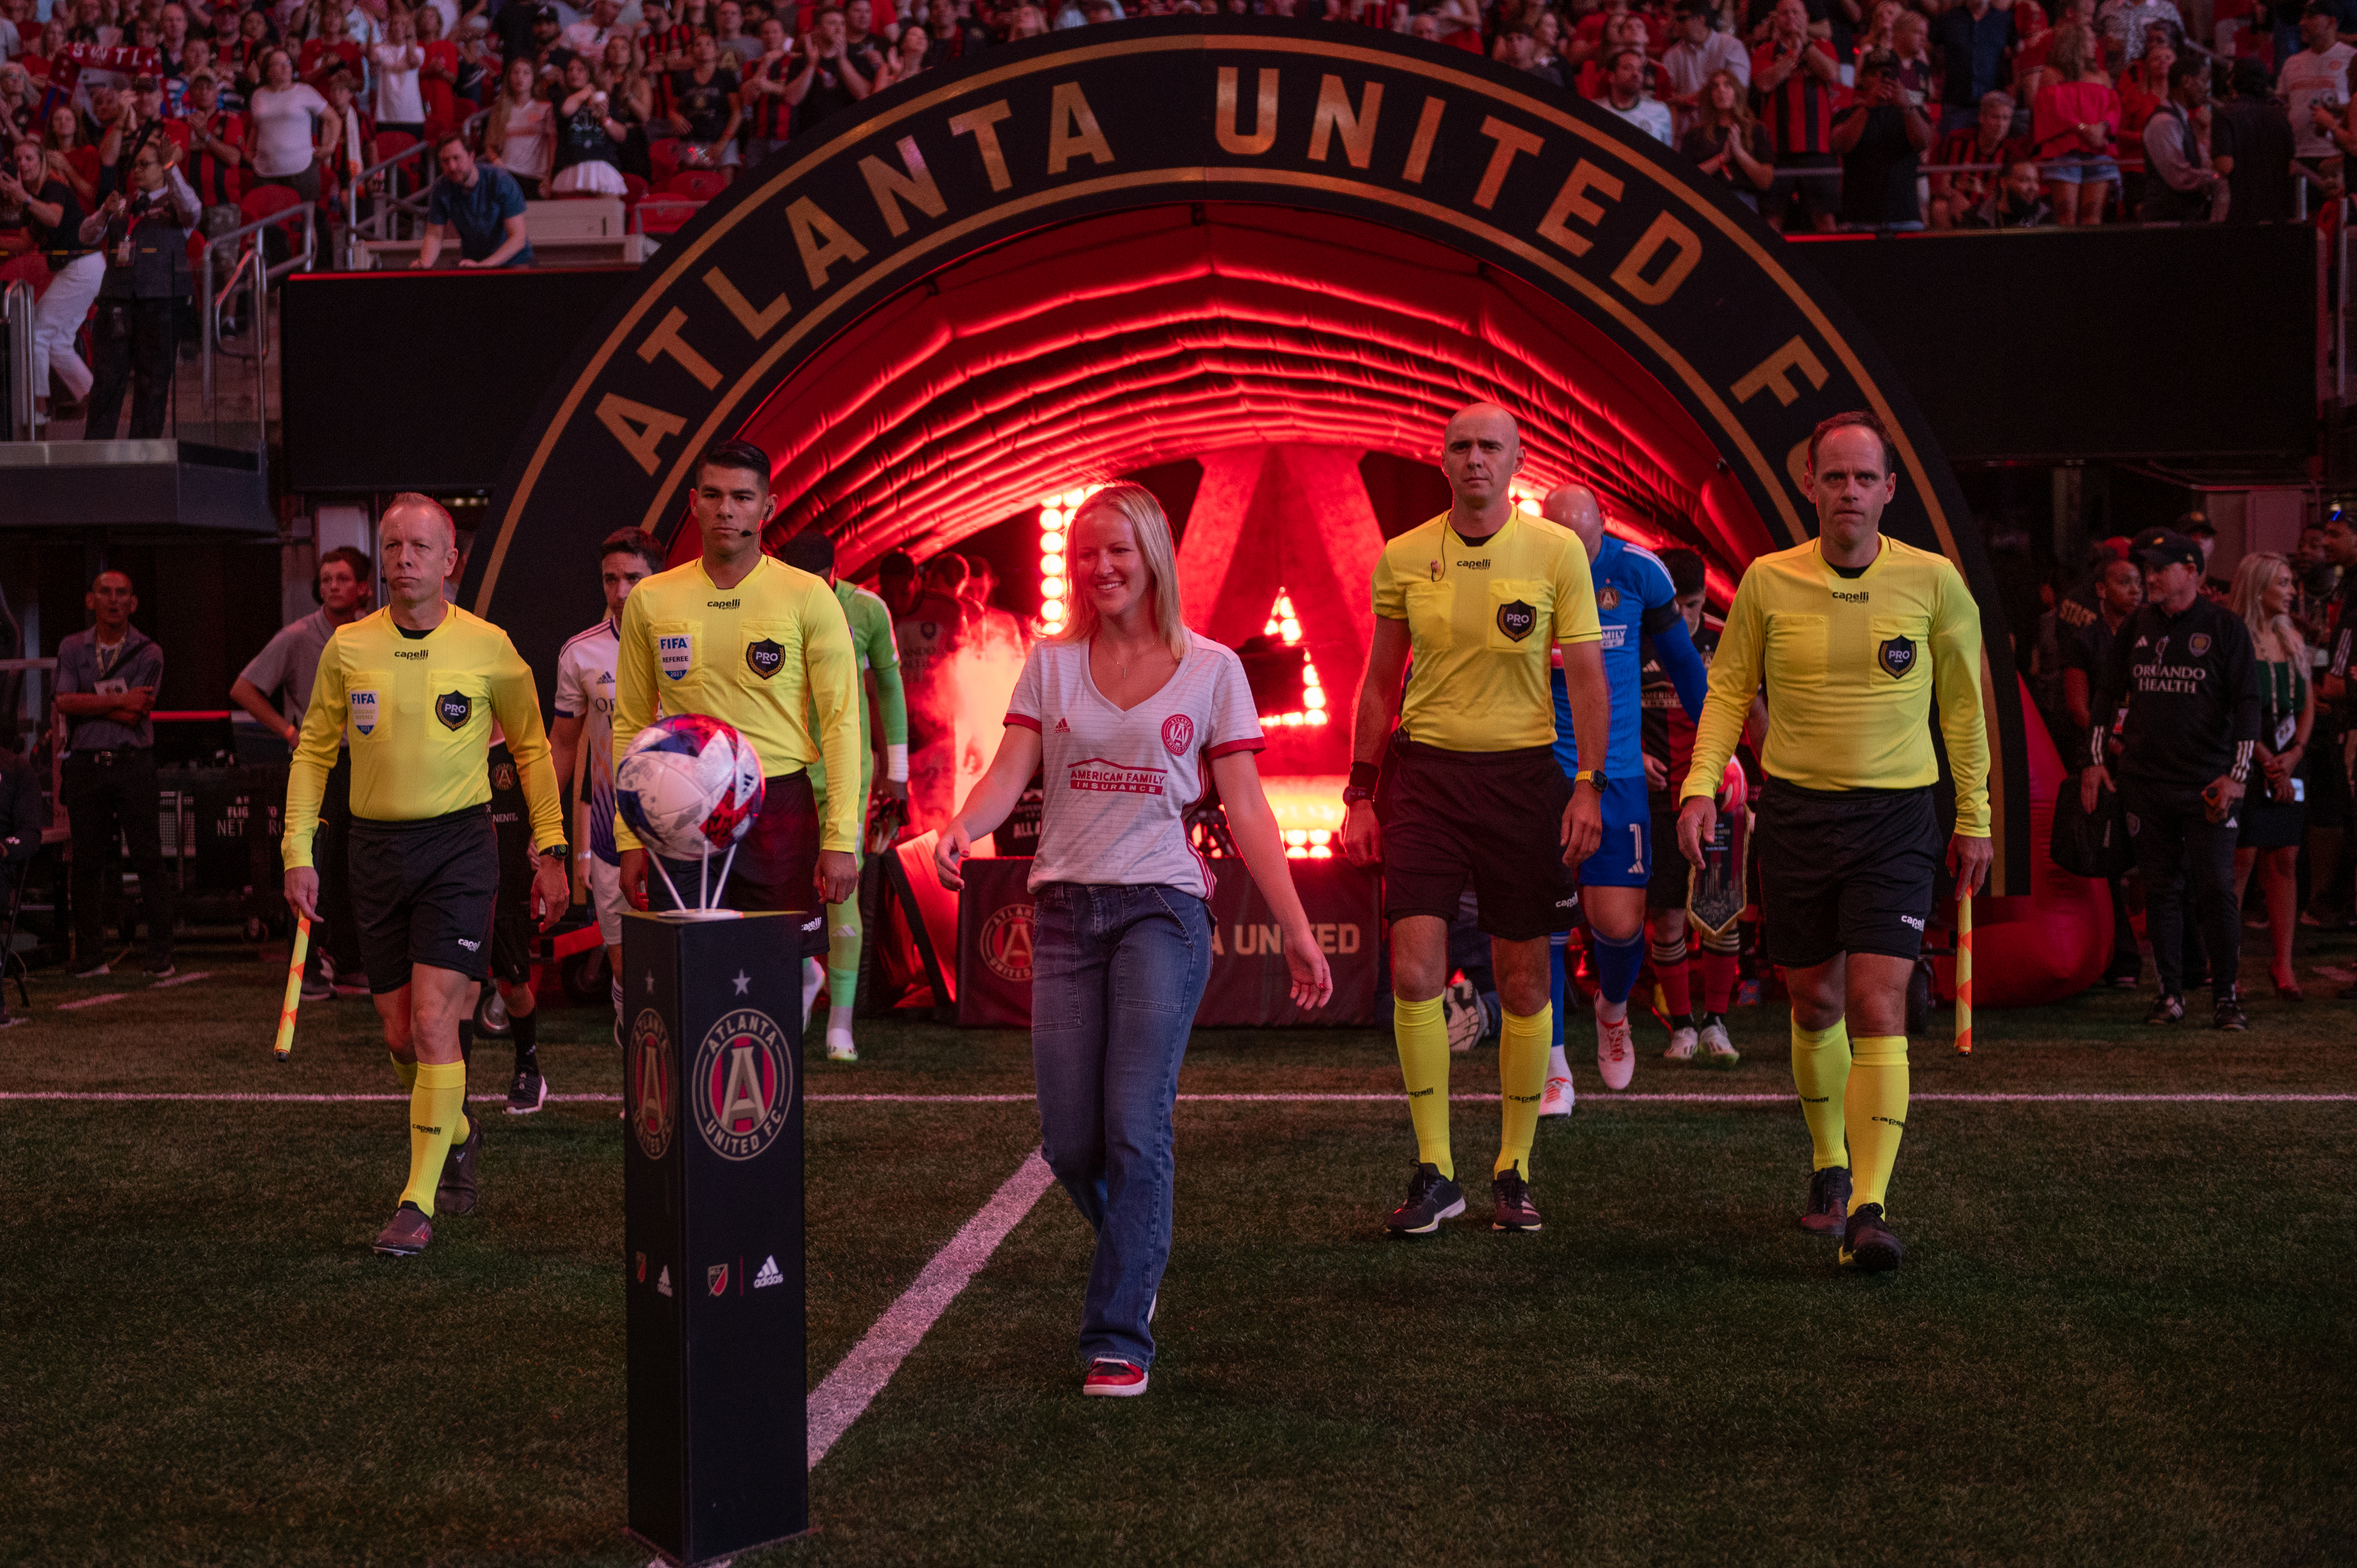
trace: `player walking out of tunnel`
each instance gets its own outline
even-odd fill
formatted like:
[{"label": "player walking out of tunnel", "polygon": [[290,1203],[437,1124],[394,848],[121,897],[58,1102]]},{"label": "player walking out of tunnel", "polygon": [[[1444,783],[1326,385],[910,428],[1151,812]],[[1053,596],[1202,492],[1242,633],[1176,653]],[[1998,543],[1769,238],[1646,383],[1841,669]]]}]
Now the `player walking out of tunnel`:
[{"label": "player walking out of tunnel", "polygon": [[[763,553],[759,541],[775,507],[767,454],[750,444],[730,440],[705,452],[694,472],[692,503],[703,546],[699,559],[647,578],[627,596],[619,618],[613,756],[617,768],[633,738],[657,715],[705,714],[729,724],[752,744],[766,775],[760,813],[738,848],[723,901],[733,909],[800,913],[801,937],[779,960],[798,971],[805,942],[822,930],[821,906],[855,897],[861,802],[847,790],[830,800],[822,821],[808,769],[822,757],[834,778],[856,779],[859,766],[858,681],[851,634],[841,606],[822,580]],[[665,862],[671,883],[651,882],[647,853],[619,817],[614,822],[624,895],[643,908],[651,895],[672,907],[672,887],[694,883],[700,868],[693,862]]]},{"label": "player walking out of tunnel", "polygon": [[1897,489],[1895,448],[1878,419],[1864,411],[1831,416],[1812,433],[1806,488],[1818,511],[1818,540],[1754,560],[1740,581],[1714,661],[1678,823],[1681,849],[1698,866],[1717,824],[1715,792],[1764,680],[1769,717],[1759,819],[1761,899],[1770,958],[1782,966],[1791,996],[1792,1069],[1814,1155],[1803,1227],[1843,1237],[1840,1261],[1871,1272],[1897,1268],[1904,1251],[1886,1222],[1887,1193],[1908,1111],[1905,994],[1932,909],[1942,844],[1932,790],[1940,771],[1927,721],[1936,698],[1957,810],[1946,855],[1962,892],[1977,891],[1991,861],[1987,744],[1979,690],[1983,651],[1977,604],[1950,561],[1882,535],[1879,522]]},{"label": "player walking out of tunnel", "polygon": [[1003,822],[1036,772],[1044,779],[1042,832],[1028,882],[1036,924],[1031,1035],[1045,1159],[1097,1234],[1080,1343],[1089,1364],[1083,1393],[1116,1397],[1144,1393],[1157,1347],[1149,1325],[1170,1248],[1175,1167],[1172,1116],[1183,1049],[1211,973],[1212,868],[1189,841],[1184,812],[1215,784],[1245,866],[1280,923],[1294,1004],[1308,1011],[1331,1000],[1332,976],[1289,876],[1282,838],[1252,757],[1265,743],[1241,660],[1185,627],[1169,527],[1159,504],[1143,487],[1117,483],[1095,493],[1071,521],[1069,557],[1075,605],[1068,628],[1033,647],[1019,676],[996,755],[936,845],[937,872],[955,890],[973,840]]},{"label": "player walking out of tunnel", "polygon": [[[1665,566],[1649,551],[1607,534],[1596,496],[1585,487],[1568,484],[1550,493],[1543,515],[1577,536],[1587,552],[1601,636],[1601,660],[1610,703],[1609,748],[1601,758],[1578,746],[1568,682],[1560,665],[1552,671],[1555,757],[1567,777],[1598,776],[1603,824],[1598,847],[1577,867],[1581,908],[1587,928],[1598,991],[1594,1013],[1598,1071],[1608,1090],[1625,1090],[1631,1080],[1636,1055],[1627,1005],[1644,956],[1645,891],[1652,878],[1652,826],[1642,745],[1642,643],[1648,639],[1688,714],[1699,714],[1708,677],[1677,607],[1675,587]],[[1541,1116],[1568,1116],[1573,1105],[1572,1079],[1565,1050],[1566,937],[1551,938],[1552,1042]]]},{"label": "player walking out of tunnel", "polygon": [[555,922],[570,901],[561,806],[532,674],[502,630],[444,602],[441,587],[457,555],[450,515],[426,497],[404,493],[382,515],[378,553],[389,599],[386,607],[337,629],[322,654],[289,776],[284,844],[285,897],[299,913],[317,920],[318,877],[311,855],[323,793],[349,725],[351,766],[349,873],[363,962],[396,1073],[410,1094],[411,1156],[408,1182],[374,1249],[384,1255],[414,1255],[429,1243],[436,1214],[468,1214],[477,1205],[481,1133],[468,1118],[458,1030],[488,971],[500,859],[490,810],[489,746],[495,719],[508,736],[540,854],[532,895],[543,929]]},{"label": "player walking out of tunnel", "polygon": [[[861,684],[858,705],[861,746],[858,799],[863,818],[875,786],[879,749],[883,754],[884,789],[905,805],[909,795],[908,715],[889,609],[878,595],[836,578],[834,542],[822,529],[813,527],[788,539],[777,553],[786,563],[827,580],[845,613],[858,658]],[[852,1023],[864,934],[856,889],[852,897],[826,906],[823,979],[830,1003],[825,1039],[830,1060],[857,1062]],[[827,815],[829,794],[823,757],[809,768],[821,819]],[[804,987],[814,995],[816,987],[807,977]],[[819,958],[806,957],[806,967],[818,965]]]},{"label": "player walking out of tunnel", "polygon": [[1604,757],[1611,722],[1587,553],[1567,529],[1515,512],[1509,484],[1523,460],[1516,424],[1503,408],[1477,403],[1453,415],[1443,435],[1442,465],[1453,492],[1451,510],[1389,542],[1373,575],[1374,626],[1355,723],[1343,846],[1352,864],[1382,867],[1392,955],[1395,1035],[1418,1151],[1406,1197],[1386,1221],[1393,1234],[1425,1234],[1466,1208],[1450,1151],[1448,1035],[1443,1015],[1448,926],[1469,881],[1491,949],[1503,1013],[1499,1059],[1503,1105],[1501,1146],[1493,1169],[1493,1228],[1535,1231],[1542,1223],[1529,1186],[1530,1162],[1552,1037],[1548,938],[1569,929],[1579,897],[1570,870],[1598,849],[1605,777],[1590,770],[1568,780],[1555,760],[1555,717],[1549,688],[1550,648],[1560,644],[1579,755]]}]

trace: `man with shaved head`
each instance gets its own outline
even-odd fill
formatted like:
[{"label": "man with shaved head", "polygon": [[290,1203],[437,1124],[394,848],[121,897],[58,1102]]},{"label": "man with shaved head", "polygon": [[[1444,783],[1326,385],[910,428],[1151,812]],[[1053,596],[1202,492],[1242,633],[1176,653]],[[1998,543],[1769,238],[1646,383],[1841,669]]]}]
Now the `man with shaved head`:
[{"label": "man with shaved head", "polygon": [[54,707],[69,726],[60,785],[74,839],[71,880],[75,940],[71,974],[80,979],[105,975],[111,971],[104,950],[103,875],[119,832],[138,877],[147,931],[146,972],[157,981],[174,974],[172,889],[162,859],[152,713],[164,671],[163,650],[130,623],[139,601],[129,575],[111,570],[98,573],[84,600],[94,624],[60,641]]},{"label": "man with shaved head", "polygon": [[1467,1207],[1456,1179],[1449,1138],[1448,1040],[1440,1000],[1448,977],[1448,925],[1469,883],[1491,948],[1504,1015],[1501,1033],[1501,1144],[1493,1170],[1493,1230],[1534,1232],[1541,1220],[1527,1180],[1553,1027],[1547,975],[1550,937],[1571,926],[1578,896],[1568,868],[1594,854],[1601,832],[1601,778],[1588,771],[1569,781],[1555,760],[1555,716],[1549,691],[1550,650],[1559,644],[1581,756],[1605,756],[1609,723],[1596,604],[1585,550],[1566,529],[1515,511],[1510,484],[1523,460],[1515,420],[1495,404],[1473,403],[1447,424],[1440,459],[1453,493],[1451,510],[1389,542],[1373,572],[1374,630],[1356,715],[1344,833],[1345,854],[1356,865],[1382,867],[1391,940],[1395,1033],[1418,1150],[1407,1196],[1386,1222],[1393,1235],[1427,1234]]},{"label": "man with shaved head", "polygon": [[533,675],[502,630],[444,601],[442,585],[458,560],[452,520],[430,497],[401,494],[380,520],[379,557],[389,602],[375,613],[338,628],[322,654],[290,770],[284,846],[285,896],[293,908],[317,921],[318,884],[311,849],[327,778],[348,732],[351,764],[349,875],[365,968],[395,1072],[410,1094],[411,1153],[408,1179],[394,1216],[373,1243],[382,1255],[412,1256],[427,1247],[436,1214],[469,1214],[477,1205],[481,1133],[465,1112],[466,1071],[458,1034],[487,973],[500,867],[488,759],[494,722],[504,732],[524,789],[540,858],[533,880],[534,914],[545,930],[570,904],[569,850]]},{"label": "man with shaved head", "polygon": [[[1547,495],[1543,516],[1575,534],[1587,553],[1601,634],[1601,663],[1610,703],[1609,743],[1602,753],[1579,745],[1568,682],[1560,666],[1554,672],[1556,758],[1566,775],[1598,775],[1603,827],[1598,846],[1579,866],[1581,909],[1587,922],[1598,990],[1595,1015],[1598,1068],[1606,1089],[1622,1091],[1631,1083],[1636,1057],[1627,1004],[1643,958],[1644,895],[1652,873],[1652,814],[1642,746],[1643,641],[1650,639],[1688,715],[1699,715],[1708,678],[1676,605],[1676,589],[1664,564],[1649,551],[1607,533],[1597,497],[1582,485],[1565,485]],[[1562,961],[1551,962],[1554,1027],[1542,1117],[1569,1115],[1575,1096],[1565,1046],[1566,977]],[[1558,938],[1555,952],[1567,955],[1567,942]]]}]

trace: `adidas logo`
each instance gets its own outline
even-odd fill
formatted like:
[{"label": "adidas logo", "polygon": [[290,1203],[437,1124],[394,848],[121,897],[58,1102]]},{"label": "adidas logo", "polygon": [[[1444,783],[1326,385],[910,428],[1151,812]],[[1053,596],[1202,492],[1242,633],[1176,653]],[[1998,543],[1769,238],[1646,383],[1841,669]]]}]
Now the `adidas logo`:
[{"label": "adidas logo", "polygon": [[782,1275],[773,1255],[766,1258],[753,1282],[752,1289],[758,1289],[782,1284]]},{"label": "adidas logo", "polygon": [[671,1296],[673,1293],[670,1280],[668,1268],[666,1264],[662,1270],[657,1282],[656,1287],[659,1293],[666,1296]]},{"label": "adidas logo", "polygon": [[1067,721],[1060,717],[1055,728],[1055,733],[1070,733],[1070,726]]}]

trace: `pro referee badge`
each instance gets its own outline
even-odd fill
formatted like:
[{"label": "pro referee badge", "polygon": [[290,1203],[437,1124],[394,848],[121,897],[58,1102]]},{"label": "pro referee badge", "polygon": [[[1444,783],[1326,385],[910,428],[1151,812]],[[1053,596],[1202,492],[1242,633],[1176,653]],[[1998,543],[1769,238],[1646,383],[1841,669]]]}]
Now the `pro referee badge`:
[{"label": "pro referee badge", "polygon": [[1511,640],[1519,642],[1526,639],[1535,628],[1537,616],[1535,608],[1524,601],[1515,600],[1501,605],[1496,613],[1496,623],[1501,633]]},{"label": "pro referee badge", "polygon": [[373,689],[350,691],[348,694],[348,705],[350,723],[359,735],[365,736],[371,735],[377,725],[379,710],[379,693]]},{"label": "pro referee badge", "polygon": [[1910,639],[1901,636],[1888,639],[1879,646],[1878,656],[1881,666],[1894,678],[1904,678],[1913,668],[1917,656],[1917,650]]},{"label": "pro referee badge", "polygon": [[464,727],[472,712],[471,699],[463,693],[452,693],[439,695],[436,700],[436,715],[447,728],[456,731]]},{"label": "pro referee badge", "polygon": [[773,639],[765,639],[748,645],[746,650],[746,660],[749,668],[765,681],[774,676],[782,666],[784,656],[783,648]]}]

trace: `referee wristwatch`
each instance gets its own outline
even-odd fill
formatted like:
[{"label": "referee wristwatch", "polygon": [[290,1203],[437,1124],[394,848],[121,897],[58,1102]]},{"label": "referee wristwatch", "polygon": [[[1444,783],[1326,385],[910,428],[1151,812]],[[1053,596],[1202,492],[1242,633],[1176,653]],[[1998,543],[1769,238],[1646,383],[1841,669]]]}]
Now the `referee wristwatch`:
[{"label": "referee wristwatch", "polygon": [[1349,781],[1341,795],[1346,807],[1363,802],[1372,802],[1381,770],[1376,764],[1355,762],[1351,765]]},{"label": "referee wristwatch", "polygon": [[1599,797],[1607,793],[1607,779],[1599,769],[1580,769],[1573,778],[1575,788],[1581,782],[1590,783]]},{"label": "referee wristwatch", "polygon": [[568,864],[572,856],[570,845],[563,841],[537,851],[543,858],[551,859]]}]

